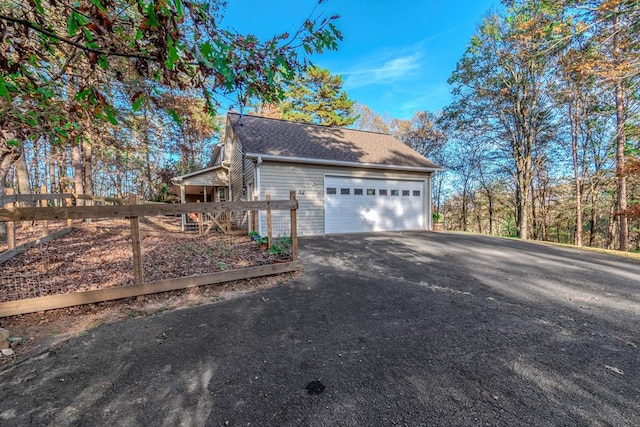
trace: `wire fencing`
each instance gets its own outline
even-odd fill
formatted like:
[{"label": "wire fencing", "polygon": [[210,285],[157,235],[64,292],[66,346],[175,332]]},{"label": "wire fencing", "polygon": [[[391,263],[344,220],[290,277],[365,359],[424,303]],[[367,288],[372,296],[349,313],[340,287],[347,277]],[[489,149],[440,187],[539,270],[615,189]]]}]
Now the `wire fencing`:
[{"label": "wire fencing", "polygon": [[[13,250],[13,254],[0,262],[0,316],[72,305],[78,303],[95,302],[182,288],[297,270],[296,200],[287,201],[168,204],[142,204],[112,205],[60,208],[20,208],[0,210],[0,221],[19,223],[29,221],[74,221],[65,234],[53,239],[39,242],[22,251]],[[251,222],[259,222],[262,211],[272,217],[271,211],[280,212],[274,226],[295,230],[287,236],[273,235],[274,223],[268,224],[263,237]],[[232,221],[232,228],[222,227],[210,218],[221,212],[227,214]],[[185,217],[195,213],[197,227],[184,227]],[[67,300],[58,298],[51,304],[52,298],[71,295],[76,297]],[[5,304],[24,302],[24,307]]]}]

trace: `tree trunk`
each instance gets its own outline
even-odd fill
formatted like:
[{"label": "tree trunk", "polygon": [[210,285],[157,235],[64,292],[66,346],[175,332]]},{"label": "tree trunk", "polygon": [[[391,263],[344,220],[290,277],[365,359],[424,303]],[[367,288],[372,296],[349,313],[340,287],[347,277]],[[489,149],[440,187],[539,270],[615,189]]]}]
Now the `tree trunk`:
[{"label": "tree trunk", "polygon": [[[92,145],[87,141],[83,139],[82,146],[82,150],[84,189],[84,193],[88,195],[93,195],[93,183],[92,164],[93,156]],[[85,201],[85,205],[89,206],[93,204],[90,200]]]},{"label": "tree trunk", "polygon": [[123,197],[122,190],[121,164],[121,155],[117,153],[114,160],[115,162],[115,167],[116,171],[115,175],[116,183],[116,192],[117,196],[115,197],[121,198]]},{"label": "tree trunk", "polygon": [[[84,194],[84,170],[82,162],[82,156],[81,149],[79,145],[75,145],[72,149],[72,165],[74,174],[73,177],[74,189],[74,193],[79,194],[79,195]],[[79,198],[76,202],[78,206],[83,206],[85,201]]]},{"label": "tree trunk", "polygon": [[539,240],[538,231],[537,217],[536,202],[536,192],[534,186],[534,181],[532,180],[530,185],[531,199],[531,238],[535,240]]},{"label": "tree trunk", "polygon": [[528,186],[526,182],[524,170],[520,169],[517,171],[516,206],[517,236],[523,239],[528,239],[528,221],[526,209],[527,207],[527,195]]},{"label": "tree trunk", "polygon": [[29,182],[29,176],[25,159],[24,153],[16,159],[14,164],[15,176],[16,182],[17,194],[31,194],[31,188]]},{"label": "tree trunk", "polygon": [[489,218],[489,234],[492,235],[494,234],[494,226],[493,228],[494,215],[493,198],[491,192],[487,191],[488,202]]},{"label": "tree trunk", "polygon": [[4,195],[5,191],[6,179],[12,165],[17,161],[21,154],[21,151],[9,144],[10,140],[14,139],[14,135],[1,129],[0,130],[0,195]]},{"label": "tree trunk", "polygon": [[609,219],[607,239],[607,244],[606,249],[613,249],[615,242],[615,235],[616,213],[616,201],[611,206],[609,214]]},{"label": "tree trunk", "polygon": [[481,235],[483,232],[482,216],[481,205],[480,207],[477,203],[475,204],[476,206],[475,210],[476,214],[476,219],[478,226],[478,231]]},{"label": "tree trunk", "polygon": [[151,200],[155,194],[154,195],[155,190],[152,184],[151,160],[150,155],[150,151],[148,147],[146,148],[145,159],[146,163],[145,167],[146,187],[146,191],[145,193],[147,200]]},{"label": "tree trunk", "polygon": [[626,213],[627,205],[627,186],[625,172],[625,150],[626,146],[625,123],[625,107],[623,86],[621,80],[616,80],[616,122],[617,126],[616,143],[616,169],[617,191],[617,211],[619,227],[619,251],[629,251],[629,233],[628,218]]},{"label": "tree trunk", "polygon": [[58,192],[63,193],[68,192],[69,188],[70,181],[67,174],[66,161],[66,157],[63,151],[59,151],[58,153],[56,165],[58,170],[57,169],[58,181]]},{"label": "tree trunk", "polygon": [[[627,189],[625,171],[625,154],[626,144],[625,125],[626,123],[625,110],[624,82],[622,77],[617,77],[615,81],[616,126],[616,169],[617,191],[617,212],[619,228],[619,251],[629,251],[629,235],[628,218],[626,213],[627,205]],[[613,44],[614,64],[617,69],[620,65],[622,50],[620,44],[618,31],[619,27],[619,12],[617,9],[614,15],[614,29]]]},{"label": "tree trunk", "polygon": [[53,147],[49,145],[49,152],[47,166],[48,170],[49,186],[49,193],[55,193],[58,187],[55,174],[56,170],[55,151]]},{"label": "tree trunk", "polygon": [[31,160],[30,165],[32,173],[33,184],[34,188],[40,188],[43,184],[41,177],[41,171],[42,173],[40,158],[40,139],[36,139],[33,143],[33,156]]},{"label": "tree trunk", "polygon": [[576,230],[574,242],[576,246],[582,246],[582,231],[583,227],[582,220],[582,182],[580,174],[580,170],[578,160],[578,137],[579,121],[577,116],[578,112],[578,108],[573,108],[571,101],[569,104],[569,115],[571,131],[572,156],[574,172],[574,178],[576,201]]},{"label": "tree trunk", "polygon": [[466,191],[463,191],[462,198],[461,220],[461,223],[463,231],[468,231],[467,228],[467,195]]},{"label": "tree trunk", "polygon": [[[5,188],[6,178],[9,171],[11,167],[15,162],[19,156],[19,152],[12,149],[8,147],[3,147],[0,151],[0,196],[4,196],[6,193]],[[0,232],[1,240],[6,240],[7,233],[6,222],[0,222]],[[5,137],[5,134],[0,131],[0,137]],[[4,144],[4,141],[0,140],[0,144]]]},{"label": "tree trunk", "polygon": [[594,240],[596,232],[597,210],[597,192],[592,190],[591,197],[591,212],[590,217],[589,242],[589,246],[592,247],[594,246]]},{"label": "tree trunk", "polygon": [[144,194],[147,200],[151,200],[155,195],[155,188],[152,182],[151,155],[149,132],[149,126],[148,109],[144,107],[143,116],[143,126],[141,126],[142,138],[144,142],[145,157],[143,188],[142,194]]}]

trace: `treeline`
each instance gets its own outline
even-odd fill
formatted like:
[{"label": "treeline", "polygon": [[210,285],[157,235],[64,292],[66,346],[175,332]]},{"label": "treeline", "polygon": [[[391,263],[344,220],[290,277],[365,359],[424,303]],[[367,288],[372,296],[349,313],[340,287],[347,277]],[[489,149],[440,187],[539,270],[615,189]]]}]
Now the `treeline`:
[{"label": "treeline", "polygon": [[453,102],[440,113],[419,112],[410,120],[394,120],[382,117],[362,107],[357,128],[390,132],[446,169],[434,176],[434,219],[444,222],[444,229],[467,231],[624,250],[640,250],[640,120],[639,114],[640,52],[640,5],[637,1],[531,0],[527,1],[505,1],[500,13],[491,13],[482,21],[450,79]]},{"label": "treeline", "polygon": [[640,4],[635,1],[618,0],[602,1],[587,0],[557,1],[506,1],[503,12],[487,16],[477,30],[450,79],[454,100],[439,119],[449,138],[449,163],[452,191],[442,207],[447,228],[611,248],[638,250],[640,245],[638,205],[640,201],[640,186],[637,163],[639,151],[638,84],[640,80]]},{"label": "treeline", "polygon": [[174,196],[170,184],[170,178],[205,167],[210,160],[213,146],[218,140],[223,118],[209,115],[204,109],[204,101],[196,96],[176,95],[168,93],[154,97],[155,106],[162,104],[164,108],[151,108],[145,104],[137,113],[125,108],[116,109],[118,124],[95,122],[90,130],[86,125],[83,130],[83,137],[75,144],[53,144],[45,137],[23,141],[19,155],[5,177],[5,182],[16,189],[19,194],[25,194],[45,188],[52,193],[73,191],[80,194],[123,197],[127,194],[138,194],[148,200],[171,200]]},{"label": "treeline", "polygon": [[453,102],[440,113],[419,112],[410,120],[395,120],[381,117],[362,106],[357,128],[390,132],[446,169],[434,177],[434,218],[444,222],[445,229],[466,231],[624,250],[640,250],[640,98],[640,2],[625,0],[530,0],[526,1],[504,1],[500,12],[487,14],[472,38],[450,79]]}]

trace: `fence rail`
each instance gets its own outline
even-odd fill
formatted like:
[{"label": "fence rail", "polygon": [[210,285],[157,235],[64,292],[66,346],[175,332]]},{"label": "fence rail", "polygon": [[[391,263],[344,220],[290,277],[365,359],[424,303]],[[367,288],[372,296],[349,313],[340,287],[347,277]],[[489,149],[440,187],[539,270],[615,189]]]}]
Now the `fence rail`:
[{"label": "fence rail", "polygon": [[93,196],[75,195],[71,193],[47,194],[42,194],[34,193],[32,194],[9,194],[0,197],[0,205],[4,205],[8,203],[17,203],[28,202],[33,205],[40,201],[45,200],[58,200],[86,198],[89,199]]},{"label": "fence rail", "polygon": [[0,209],[0,221],[58,220],[121,217],[133,217],[198,213],[224,212],[228,210],[239,211],[266,210],[286,210],[297,209],[298,205],[297,200],[282,200],[278,201],[256,201],[212,202],[202,203],[125,205],[103,206],[78,206],[64,207],[28,208],[12,207]]},{"label": "fence rail", "polygon": [[[210,284],[294,271],[298,270],[297,213],[298,203],[292,191],[289,200],[246,201],[170,204],[145,204],[134,196],[127,199],[103,198],[91,197],[94,201],[117,204],[107,206],[21,207],[8,206],[0,210],[0,219],[15,230],[15,224],[21,221],[47,222],[52,221],[66,221],[67,227],[43,237],[0,253],[0,302],[0,317],[104,301]],[[19,265],[13,278],[8,264],[11,258],[33,249],[56,244],[55,238],[69,239],[73,230],[77,233],[86,232],[88,228],[107,236],[119,236],[120,241],[129,240],[129,256],[131,268],[126,278],[116,284],[102,288],[99,284],[90,286],[90,290],[65,292],[63,288],[68,288],[63,277],[46,277],[38,274],[57,275],[60,254],[51,255],[38,269],[42,271],[25,280],[38,289],[16,299],[1,298],[3,292],[12,292],[29,272],[29,262],[10,261],[11,265]],[[151,242],[184,242],[185,233],[180,234],[179,230],[169,233],[149,232],[148,228],[184,214],[195,214],[199,222],[199,234],[189,238],[201,240],[193,244],[175,243],[177,250],[168,250],[172,255],[162,254],[161,258],[173,266],[171,256],[187,256],[193,253],[202,258],[202,254],[217,250],[215,245],[226,245],[224,251],[232,251],[241,247],[239,255],[231,256],[235,264],[248,267],[227,269],[224,261],[214,261],[222,271],[187,276],[163,279],[156,264],[144,263],[143,239],[147,239]],[[222,233],[220,237],[208,235],[204,231],[202,218],[224,211],[229,219],[235,211],[239,217],[264,210],[270,219],[272,211],[289,211],[289,221],[286,225],[290,231],[290,236],[273,236],[271,220],[268,224],[268,236],[263,236],[268,250],[283,258],[270,258],[265,260],[264,256],[255,254],[256,243],[250,241],[245,230],[240,237]],[[68,194],[40,195],[40,202],[68,198]],[[74,227],[71,220],[94,220],[80,227]],[[3,197],[2,201],[10,204],[28,201],[16,198],[9,200]],[[244,250],[255,264],[236,259],[244,255]],[[145,276],[145,268],[154,268],[153,274],[148,281]],[[43,284],[49,279],[56,284],[42,291]],[[106,221],[117,221],[118,227],[102,226]],[[282,241],[286,241],[287,253],[282,255]],[[122,273],[122,259],[117,266],[111,267]],[[96,275],[105,279],[111,276],[108,272]],[[151,246],[145,254],[158,252]],[[90,272],[77,274],[81,277],[91,276]],[[196,244],[204,244],[205,249],[198,248]],[[89,247],[82,256],[89,256]],[[217,237],[222,243],[213,243]],[[214,249],[206,249],[205,243]],[[279,264],[264,264],[279,261]],[[205,263],[212,261],[206,258]]]}]

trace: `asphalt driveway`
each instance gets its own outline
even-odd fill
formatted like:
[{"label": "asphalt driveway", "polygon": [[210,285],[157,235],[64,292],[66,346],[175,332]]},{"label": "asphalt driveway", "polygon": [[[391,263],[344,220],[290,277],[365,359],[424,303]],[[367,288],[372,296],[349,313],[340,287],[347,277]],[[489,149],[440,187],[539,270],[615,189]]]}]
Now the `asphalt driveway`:
[{"label": "asphalt driveway", "polygon": [[[0,426],[47,425],[269,426],[516,425],[587,425],[640,426],[640,262],[609,256],[517,241],[456,234],[423,232],[322,237],[301,240],[304,271],[300,278],[271,289],[214,304],[100,326],[49,351],[0,372]],[[318,380],[325,386],[323,393],[308,394],[305,385]]]}]

